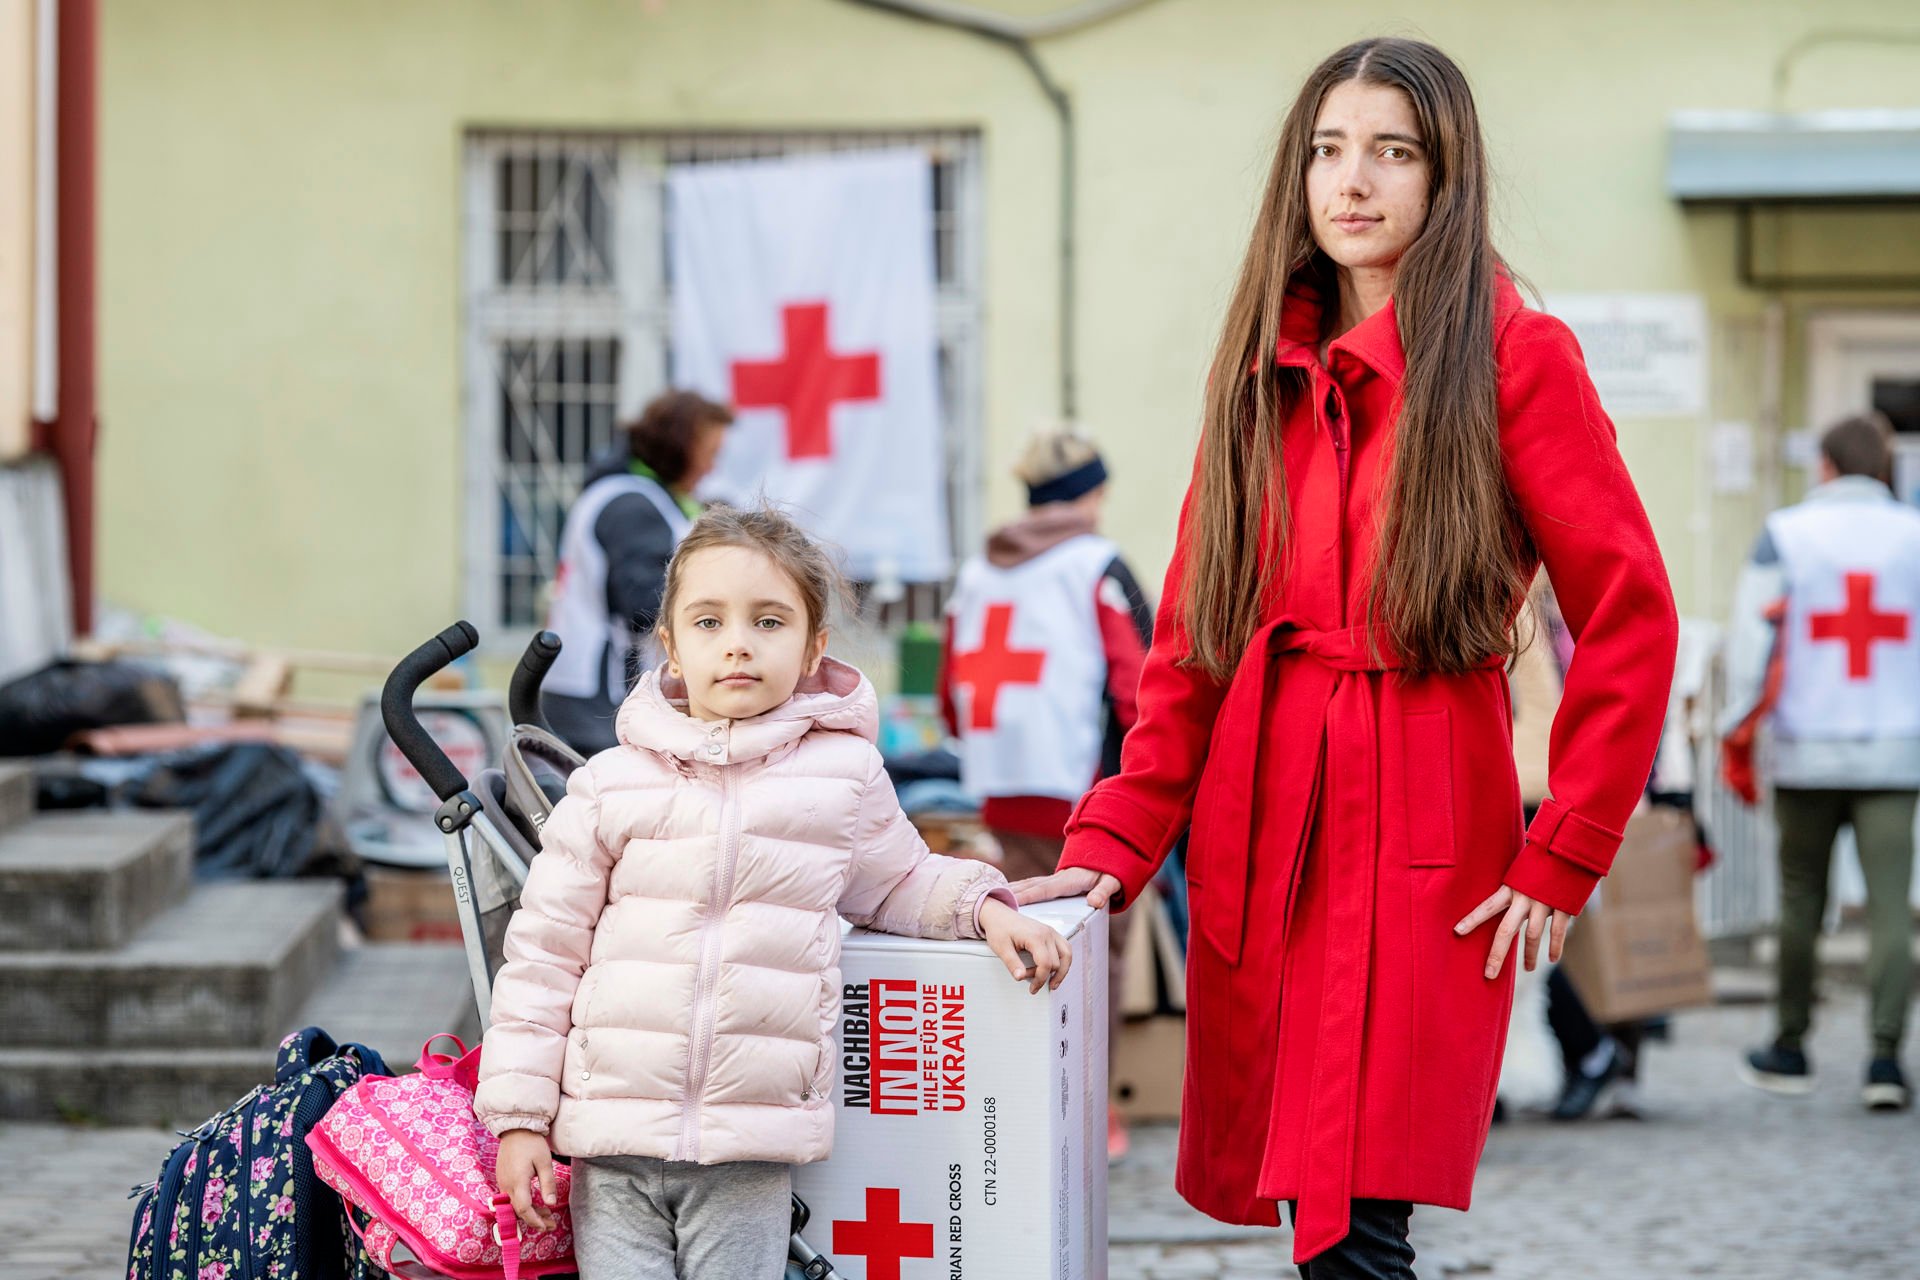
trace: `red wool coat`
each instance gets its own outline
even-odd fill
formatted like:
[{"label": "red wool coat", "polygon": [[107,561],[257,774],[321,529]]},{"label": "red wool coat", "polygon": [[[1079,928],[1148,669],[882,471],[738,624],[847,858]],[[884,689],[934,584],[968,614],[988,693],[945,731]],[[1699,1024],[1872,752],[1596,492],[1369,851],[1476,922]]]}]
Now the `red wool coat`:
[{"label": "red wool coat", "polygon": [[1612,859],[1655,756],[1677,645],[1676,610],[1653,533],[1569,329],[1524,305],[1503,277],[1496,309],[1499,425],[1505,477],[1577,642],[1551,738],[1550,797],[1523,833],[1506,678],[1498,663],[1462,675],[1410,678],[1376,669],[1360,628],[1393,437],[1393,406],[1406,367],[1391,303],[1333,343],[1324,368],[1316,356],[1320,303],[1304,289],[1289,295],[1276,361],[1306,369],[1311,389],[1291,406],[1282,429],[1293,564],[1264,609],[1262,630],[1227,684],[1174,664],[1188,643],[1173,616],[1184,566],[1175,554],[1120,771],[1076,806],[1062,863],[1113,874],[1134,901],[1191,817],[1188,1045],[1177,1188],[1197,1209],[1230,1222],[1276,1224],[1278,1200],[1299,1199],[1295,1260],[1308,1260],[1345,1237],[1350,1198],[1391,1198],[1465,1209],[1489,1126],[1512,997],[1512,960],[1497,981],[1483,976],[1495,923],[1459,938],[1452,926],[1503,883],[1565,911],[1579,912]]}]

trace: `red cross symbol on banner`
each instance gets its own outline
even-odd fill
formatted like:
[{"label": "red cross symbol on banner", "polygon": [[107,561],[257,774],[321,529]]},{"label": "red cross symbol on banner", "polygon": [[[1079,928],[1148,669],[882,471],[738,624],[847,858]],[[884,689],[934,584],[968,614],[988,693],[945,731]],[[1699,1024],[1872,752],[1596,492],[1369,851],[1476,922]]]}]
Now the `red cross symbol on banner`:
[{"label": "red cross symbol on banner", "polygon": [[901,1280],[903,1258],[932,1258],[934,1254],[934,1229],[931,1223],[901,1222],[900,1217],[900,1190],[870,1187],[866,1192],[866,1221],[837,1221],[833,1223],[833,1253],[856,1254],[867,1258],[866,1280]]},{"label": "red cross symbol on banner", "polygon": [[965,653],[955,653],[953,660],[953,679],[955,684],[968,684],[971,689],[969,727],[976,730],[989,730],[995,727],[998,694],[1003,686],[1011,684],[1037,684],[1041,677],[1046,654],[1039,650],[1015,650],[1010,647],[1009,636],[1013,615],[1012,604],[989,605],[980,647]]},{"label": "red cross symbol on banner", "polygon": [[1809,618],[1811,638],[1816,641],[1833,640],[1844,641],[1847,647],[1849,680],[1865,680],[1871,677],[1872,645],[1874,641],[1904,641],[1910,632],[1907,614],[1876,612],[1872,604],[1876,577],[1870,573],[1849,573],[1845,575],[1846,608],[1838,612],[1810,614]]},{"label": "red cross symbol on banner", "polygon": [[829,351],[829,309],[826,303],[792,304],[781,309],[785,351],[779,359],[768,361],[733,361],[731,367],[733,401],[738,408],[777,408],[785,411],[787,456],[791,460],[832,456],[830,421],[833,405],[843,401],[874,401],[881,396],[881,359],[877,352],[842,355]]}]

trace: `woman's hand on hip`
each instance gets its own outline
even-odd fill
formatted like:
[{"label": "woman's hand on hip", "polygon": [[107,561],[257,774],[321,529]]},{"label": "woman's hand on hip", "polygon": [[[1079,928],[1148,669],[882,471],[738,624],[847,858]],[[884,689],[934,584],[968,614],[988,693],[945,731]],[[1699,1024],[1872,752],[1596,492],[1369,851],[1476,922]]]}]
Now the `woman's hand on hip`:
[{"label": "woman's hand on hip", "polygon": [[1097,909],[1106,907],[1123,887],[1116,877],[1086,868],[1068,868],[1046,876],[1034,877],[1016,882],[1010,886],[1021,905],[1085,895],[1090,906]]},{"label": "woman's hand on hip", "polygon": [[1522,940],[1524,966],[1530,971],[1536,968],[1540,943],[1543,938],[1549,938],[1548,960],[1557,963],[1561,957],[1567,929],[1574,917],[1503,885],[1457,924],[1455,933],[1464,936],[1497,916],[1501,919],[1488,956],[1485,975],[1489,980],[1499,976],[1509,952],[1517,938]]}]

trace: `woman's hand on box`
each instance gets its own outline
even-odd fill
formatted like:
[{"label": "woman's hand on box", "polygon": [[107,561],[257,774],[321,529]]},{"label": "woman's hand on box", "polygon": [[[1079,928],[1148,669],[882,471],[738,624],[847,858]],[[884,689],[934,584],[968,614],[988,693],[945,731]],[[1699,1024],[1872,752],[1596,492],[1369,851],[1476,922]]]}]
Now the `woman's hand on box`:
[{"label": "woman's hand on box", "polygon": [[1085,895],[1089,905],[1096,909],[1104,909],[1115,899],[1122,887],[1116,877],[1086,868],[1067,868],[1046,876],[1034,877],[1016,882],[1010,886],[1021,905]]},{"label": "woman's hand on box", "polygon": [[[990,899],[982,905],[981,926],[984,938],[1016,980],[1028,982],[1030,993],[1037,993],[1044,988],[1057,988],[1067,975],[1072,959],[1071,947],[1059,933],[1047,924],[1024,916],[998,899]],[[1030,964],[1022,958],[1022,951],[1032,958]]]}]

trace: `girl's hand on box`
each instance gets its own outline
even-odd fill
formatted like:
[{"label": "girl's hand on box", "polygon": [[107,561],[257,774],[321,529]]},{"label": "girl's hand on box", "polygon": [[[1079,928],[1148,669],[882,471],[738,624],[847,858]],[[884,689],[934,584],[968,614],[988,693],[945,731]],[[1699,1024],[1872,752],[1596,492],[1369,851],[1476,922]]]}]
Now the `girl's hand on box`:
[{"label": "girl's hand on box", "polygon": [[1090,906],[1096,909],[1106,908],[1116,898],[1122,887],[1116,877],[1086,868],[1069,868],[1050,875],[1025,879],[1010,885],[1021,905],[1084,895]]},{"label": "girl's hand on box", "polygon": [[[1028,982],[1030,993],[1037,993],[1043,988],[1057,988],[1068,972],[1072,958],[1070,945],[1052,927],[1024,916],[998,899],[990,899],[983,905],[980,920],[984,938],[1016,980]],[[1032,958],[1031,966],[1021,959],[1022,950]]]},{"label": "girl's hand on box", "polygon": [[532,1184],[537,1174],[542,1197],[547,1207],[557,1204],[557,1186],[549,1143],[544,1135],[527,1129],[515,1129],[502,1135],[496,1162],[496,1185],[509,1196],[522,1228],[528,1230],[552,1230],[557,1223],[550,1210],[535,1204],[532,1195]]}]

